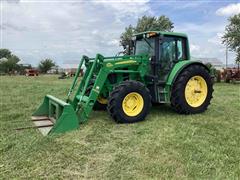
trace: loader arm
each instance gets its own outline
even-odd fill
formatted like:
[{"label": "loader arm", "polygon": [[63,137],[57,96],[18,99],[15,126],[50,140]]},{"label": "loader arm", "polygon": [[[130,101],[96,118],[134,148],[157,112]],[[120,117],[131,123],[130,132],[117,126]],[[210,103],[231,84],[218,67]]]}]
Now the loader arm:
[{"label": "loader arm", "polygon": [[[107,86],[107,79],[110,74],[128,74],[129,78],[134,78],[138,77],[140,81],[144,81],[144,77],[147,72],[148,60],[148,56],[129,56],[109,57],[105,57],[98,53],[95,58],[88,58],[87,56],[83,56],[80,62],[72,84],[67,95],[67,100],[65,102],[54,97],[50,95],[45,96],[44,101],[40,107],[36,111],[33,115],[33,120],[43,134],[49,134],[60,133],[76,129],[79,127],[79,124],[87,121],[95,103],[101,92],[104,86]],[[80,70],[82,67],[85,63],[86,69],[84,75],[79,84],[77,83],[79,79]],[[89,87],[90,83],[93,78],[95,78],[94,84],[90,92],[87,92],[87,88]],[[75,93],[71,100],[71,95],[74,91]],[[121,82],[122,81],[118,81],[115,85]],[[77,88],[75,92],[76,86]]]},{"label": "loader arm", "polygon": [[[80,123],[87,121],[95,103],[101,92],[103,88],[106,84],[107,79],[110,74],[122,74],[126,73],[133,76],[137,74],[143,80],[146,72],[146,68],[141,68],[143,64],[145,66],[147,62],[145,57],[140,56],[136,56],[108,57],[103,57],[102,55],[98,54],[94,60],[90,60],[86,65],[87,69],[83,78],[73,99],[72,104],[77,114]],[[85,94],[87,89],[90,84],[90,82],[93,78],[94,74],[96,77],[94,84],[89,94]]]}]

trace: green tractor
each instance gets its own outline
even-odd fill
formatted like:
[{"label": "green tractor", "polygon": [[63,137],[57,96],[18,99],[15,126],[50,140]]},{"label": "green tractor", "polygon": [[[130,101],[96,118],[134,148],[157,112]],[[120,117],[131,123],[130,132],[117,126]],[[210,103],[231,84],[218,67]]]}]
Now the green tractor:
[{"label": "green tractor", "polygon": [[[45,135],[47,134],[60,133],[79,128],[79,125],[87,121],[92,110],[99,110],[106,109],[111,117],[118,123],[132,123],[144,120],[151,108],[151,103],[170,103],[172,107],[177,113],[184,114],[192,114],[204,112],[210,103],[213,91],[213,87],[209,70],[203,63],[196,61],[190,61],[190,56],[188,39],[185,34],[180,33],[153,31],[149,31],[136,34],[133,38],[130,49],[132,55],[105,57],[99,54],[94,58],[83,56],[81,60],[66,101],[60,100],[50,95],[46,96],[42,104],[33,115],[32,119],[39,130]],[[80,82],[78,78],[80,71],[83,65],[87,68]]]}]

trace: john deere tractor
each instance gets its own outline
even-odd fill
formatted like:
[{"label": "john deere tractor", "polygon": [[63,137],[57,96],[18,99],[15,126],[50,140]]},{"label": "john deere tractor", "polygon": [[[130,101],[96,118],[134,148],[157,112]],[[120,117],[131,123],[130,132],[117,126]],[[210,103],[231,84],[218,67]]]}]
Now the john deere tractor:
[{"label": "john deere tractor", "polygon": [[[209,70],[205,65],[200,62],[190,60],[190,56],[188,39],[185,34],[180,33],[153,31],[149,31],[136,34],[133,39],[130,49],[133,54],[130,55],[107,57],[97,54],[95,58],[90,58],[84,55],[79,64],[78,70],[68,93],[66,101],[60,100],[50,95],[46,96],[42,104],[33,115],[32,119],[39,130],[44,134],[49,134],[65,132],[71,130],[77,129],[80,124],[87,121],[92,110],[106,109],[111,117],[118,123],[132,123],[144,120],[151,108],[151,103],[170,103],[172,107],[177,113],[184,114],[190,114],[201,113],[205,111],[210,103],[213,91],[213,87]],[[86,70],[81,80],[78,79],[81,69],[85,64]]]}]

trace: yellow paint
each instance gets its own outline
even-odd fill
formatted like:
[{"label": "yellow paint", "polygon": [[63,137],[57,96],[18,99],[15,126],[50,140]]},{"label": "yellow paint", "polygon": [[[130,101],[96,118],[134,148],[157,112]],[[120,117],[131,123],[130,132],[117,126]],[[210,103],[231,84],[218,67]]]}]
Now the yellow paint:
[{"label": "yellow paint", "polygon": [[111,63],[107,63],[106,66],[108,67],[112,67],[114,65]]},{"label": "yellow paint", "polygon": [[125,97],[122,102],[122,107],[124,112],[127,116],[131,116],[131,117],[139,115],[142,111],[144,106],[144,102],[143,98],[140,94],[136,92],[131,92],[133,93],[130,93],[126,96]]},{"label": "yellow paint", "polygon": [[123,64],[136,63],[138,61],[132,60],[128,60],[126,61],[127,60],[115,63],[115,65]]},{"label": "yellow paint", "polygon": [[94,89],[92,90],[99,94],[100,92],[98,90]]},{"label": "yellow paint", "polygon": [[99,96],[97,100],[100,104],[104,104],[104,105],[108,103],[108,100],[106,98]]},{"label": "yellow paint", "polygon": [[201,106],[204,102],[206,98],[208,93],[208,89],[207,84],[203,77],[199,76],[192,76],[194,77],[190,78],[186,85],[185,90],[185,97],[188,104],[193,107],[197,107]]}]

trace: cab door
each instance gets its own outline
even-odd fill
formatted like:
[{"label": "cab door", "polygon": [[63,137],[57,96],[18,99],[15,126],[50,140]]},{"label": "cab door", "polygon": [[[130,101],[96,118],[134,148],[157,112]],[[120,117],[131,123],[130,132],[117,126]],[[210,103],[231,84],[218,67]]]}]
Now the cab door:
[{"label": "cab door", "polygon": [[160,65],[159,72],[159,80],[165,82],[174,65],[179,61],[184,60],[186,60],[186,38],[174,36],[163,36],[165,37],[161,38],[159,46],[159,61]]}]

